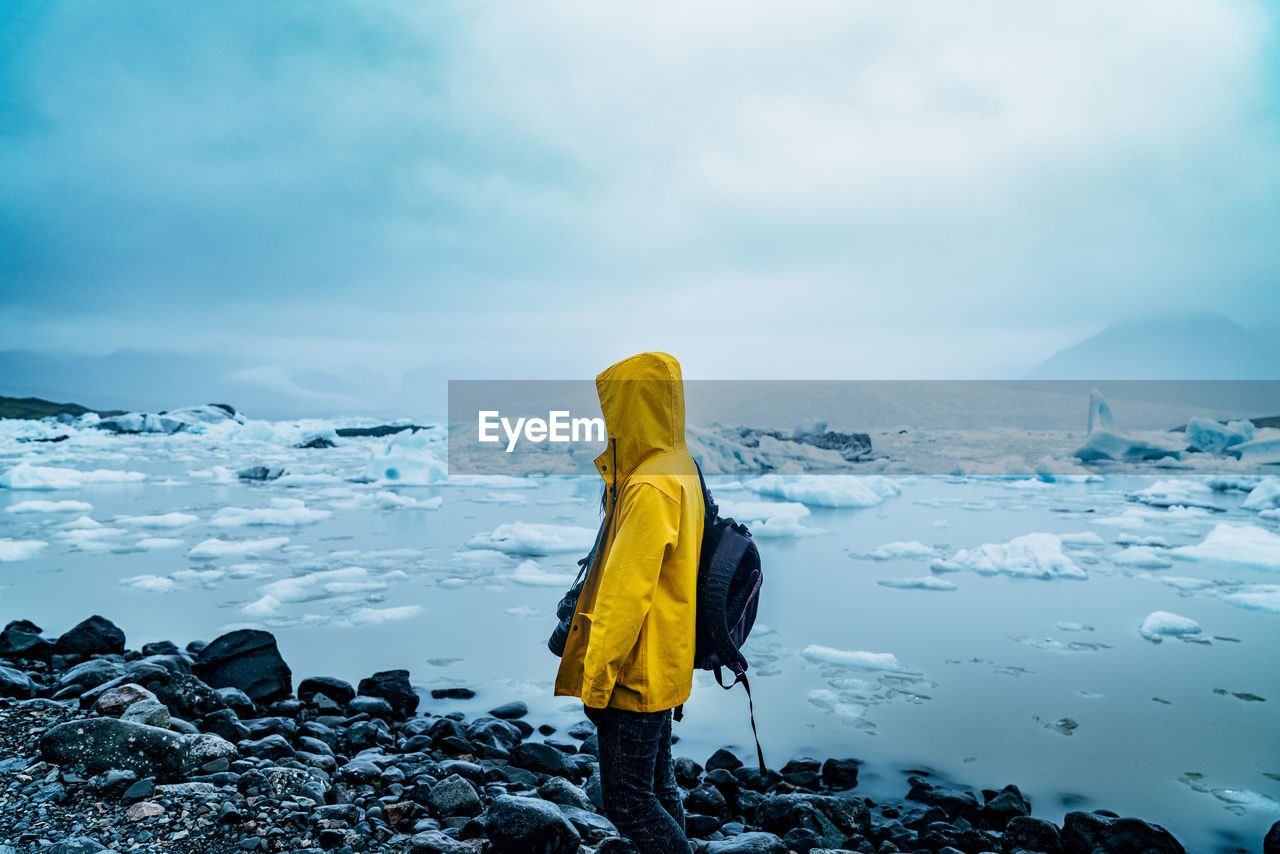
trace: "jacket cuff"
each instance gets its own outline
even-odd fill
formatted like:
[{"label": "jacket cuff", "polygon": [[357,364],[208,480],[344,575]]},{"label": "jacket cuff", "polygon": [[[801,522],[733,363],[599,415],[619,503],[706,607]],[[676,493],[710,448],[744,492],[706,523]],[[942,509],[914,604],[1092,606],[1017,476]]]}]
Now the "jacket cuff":
[{"label": "jacket cuff", "polygon": [[607,708],[612,694],[612,687],[605,689],[599,688],[589,684],[583,684],[582,699],[584,705],[599,709]]}]

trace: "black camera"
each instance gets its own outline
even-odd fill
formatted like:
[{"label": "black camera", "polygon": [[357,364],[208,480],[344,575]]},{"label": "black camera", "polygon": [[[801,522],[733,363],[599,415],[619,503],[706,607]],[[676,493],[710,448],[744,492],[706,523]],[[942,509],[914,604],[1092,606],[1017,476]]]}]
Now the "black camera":
[{"label": "black camera", "polygon": [[559,621],[548,640],[548,648],[558,657],[562,657],[576,611],[579,598],[585,584],[585,576],[576,581],[560,601],[556,609],[556,614]]}]

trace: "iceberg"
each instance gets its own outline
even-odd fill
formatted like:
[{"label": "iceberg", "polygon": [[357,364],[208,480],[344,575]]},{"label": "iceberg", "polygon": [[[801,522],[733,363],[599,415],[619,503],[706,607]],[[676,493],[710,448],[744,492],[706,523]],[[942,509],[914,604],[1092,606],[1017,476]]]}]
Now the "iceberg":
[{"label": "iceberg", "polygon": [[1212,419],[1193,417],[1186,424],[1187,450],[1216,454],[1224,453],[1230,447],[1252,439],[1255,434],[1255,428],[1252,422],[1246,420],[1232,421],[1225,424]]},{"label": "iceberg", "polygon": [[125,483],[142,481],[146,479],[145,473],[102,469],[90,471],[81,471],[67,468],[36,466],[24,461],[0,475],[0,488],[34,490],[77,489],[89,483]]},{"label": "iceberg", "polygon": [[211,538],[203,541],[192,548],[189,553],[191,559],[216,559],[221,557],[255,555],[281,548],[289,542],[289,537],[278,537],[239,541],[228,541],[217,538]]},{"label": "iceberg", "polygon": [[0,562],[7,562],[23,560],[33,557],[48,545],[45,541],[33,540],[16,540],[8,538],[0,538]]},{"label": "iceberg", "polygon": [[1280,571],[1280,536],[1252,525],[1236,525],[1221,523],[1211,530],[1202,543],[1174,548],[1170,552],[1173,556],[1186,559],[1241,564]]},{"label": "iceberg", "polygon": [[1014,538],[1006,543],[986,544],[974,549],[960,549],[953,558],[935,560],[931,566],[934,570],[945,571],[968,570],[988,575],[1003,574],[1013,576],[1046,579],[1059,578],[1084,579],[1088,575],[1062,552],[1062,541],[1057,535],[1049,533],[1032,533]]},{"label": "iceberg", "polygon": [[1227,592],[1219,593],[1217,598],[1226,603],[1244,609],[1275,615],[1280,615],[1280,585],[1245,585]]},{"label": "iceberg", "polygon": [[801,651],[801,655],[805,658],[818,663],[833,664],[858,669],[883,672],[911,676],[923,675],[918,671],[901,664],[893,654],[842,650],[814,644],[810,644]]},{"label": "iceberg", "polygon": [[100,429],[123,434],[155,433],[170,434],[182,431],[199,432],[206,425],[231,423],[244,424],[246,419],[232,407],[224,404],[207,404],[185,407],[159,413],[134,412],[102,418],[94,425]]},{"label": "iceberg", "polygon": [[1242,505],[1245,509],[1261,511],[1280,508],[1280,477],[1270,476],[1261,481],[1249,492]]},{"label": "iceberg", "polygon": [[352,626],[360,626],[375,625],[388,622],[410,619],[422,613],[423,607],[416,605],[409,605],[405,606],[397,606],[379,609],[364,607],[351,614],[344,622]]},{"label": "iceberg", "polygon": [[1242,463],[1256,464],[1280,464],[1280,429],[1272,428],[1265,428],[1258,431],[1253,440],[1232,446],[1228,452],[1238,457]]},{"label": "iceberg", "polygon": [[269,507],[256,508],[225,507],[218,510],[208,524],[213,527],[231,528],[253,526],[275,526],[296,527],[317,523],[332,516],[332,512],[328,510],[316,510],[307,508],[303,501],[297,499],[273,498]]},{"label": "iceberg", "polygon": [[886,560],[904,558],[923,558],[934,557],[935,549],[917,541],[895,541],[880,545],[866,556],[876,560]]},{"label": "iceberg", "polygon": [[91,510],[93,505],[87,502],[72,500],[53,501],[43,500],[29,500],[16,503],[6,508],[6,512],[16,514],[39,513],[84,512]]},{"label": "iceberg", "polygon": [[587,553],[595,541],[596,531],[582,527],[520,522],[501,524],[489,534],[476,534],[468,543],[466,547],[476,549],[490,549],[509,554],[536,556],[568,552]]},{"label": "iceberg", "polygon": [[877,580],[877,584],[888,588],[903,589],[913,589],[943,591],[952,591],[958,589],[958,585],[948,580],[930,576],[921,577],[889,578]]},{"label": "iceberg", "polygon": [[770,474],[744,481],[744,487],[758,494],[781,498],[813,506],[832,507],[869,507],[883,503],[887,498],[898,495],[900,490],[889,478],[881,476]]},{"label": "iceberg", "polygon": [[1107,560],[1118,566],[1153,569],[1162,569],[1172,566],[1172,561],[1163,555],[1143,546],[1131,546],[1120,551],[1106,556]]},{"label": "iceberg", "polygon": [[1088,432],[1084,443],[1072,455],[1083,461],[1115,460],[1127,462],[1162,459],[1166,457],[1178,458],[1186,444],[1168,433],[1142,438],[1131,436],[1118,430],[1110,407],[1098,390],[1091,391],[1088,421]]},{"label": "iceberg", "polygon": [[428,485],[448,480],[448,465],[435,453],[435,449],[443,450],[443,440],[435,434],[440,431],[416,430],[400,432],[394,435],[381,450],[374,451],[366,467],[366,480],[377,482],[387,482],[408,485]]},{"label": "iceberg", "polygon": [[569,574],[553,573],[543,570],[535,560],[526,560],[518,565],[510,577],[515,582],[530,586],[565,588],[569,587],[574,581],[574,576]]},{"label": "iceberg", "polygon": [[177,512],[171,512],[166,514],[133,516],[125,515],[118,515],[114,518],[117,523],[152,529],[161,529],[183,527],[198,521],[198,516]]},{"label": "iceberg", "polygon": [[179,547],[185,543],[182,539],[175,538],[153,537],[144,537],[136,542],[136,547],[143,550],[154,550]]},{"label": "iceberg", "polygon": [[119,579],[119,584],[143,591],[165,593],[170,592],[176,588],[176,583],[172,578],[153,575],[141,575]]},{"label": "iceberg", "polygon": [[799,521],[811,514],[807,506],[797,502],[742,501],[721,500],[718,504],[721,516],[731,518],[748,526],[755,537],[764,538],[798,537],[824,533],[822,530],[805,526]]},{"label": "iceberg", "polygon": [[1201,631],[1200,625],[1195,621],[1186,617],[1163,611],[1156,611],[1147,616],[1139,628],[1139,632],[1144,638],[1158,643],[1166,636],[1179,636],[1198,635]]}]

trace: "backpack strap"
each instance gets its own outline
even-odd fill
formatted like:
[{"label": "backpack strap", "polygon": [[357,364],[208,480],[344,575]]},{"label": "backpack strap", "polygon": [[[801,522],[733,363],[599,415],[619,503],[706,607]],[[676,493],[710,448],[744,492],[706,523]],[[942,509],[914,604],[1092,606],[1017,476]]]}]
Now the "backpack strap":
[{"label": "backpack strap", "polygon": [[715,518],[718,514],[718,506],[712,497],[707,486],[702,472],[700,466],[695,459],[695,467],[697,471],[705,509],[708,516]]},{"label": "backpack strap", "polygon": [[740,682],[744,685],[748,697],[750,721],[753,733],[761,777],[766,779],[768,773],[761,745],[759,740],[757,727],[754,717],[754,705],[750,685],[745,670],[737,666],[731,666],[735,674],[735,681],[725,686],[722,677],[722,667],[718,666],[714,670],[717,683],[727,690],[731,689]]}]

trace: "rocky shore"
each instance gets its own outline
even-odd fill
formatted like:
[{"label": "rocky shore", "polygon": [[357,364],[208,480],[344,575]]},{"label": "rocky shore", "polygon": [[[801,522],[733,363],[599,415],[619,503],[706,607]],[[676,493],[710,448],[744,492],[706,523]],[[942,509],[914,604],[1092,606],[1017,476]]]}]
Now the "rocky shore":
[{"label": "rocky shore", "polygon": [[[123,631],[95,615],[53,640],[25,619],[8,623],[0,640],[0,854],[119,852],[268,852],[316,849],[344,852],[412,852],[416,854],[617,854],[631,850],[602,813],[593,727],[584,719],[563,733],[527,722],[525,704],[515,700],[478,717],[417,715],[419,700],[406,670],[382,671],[352,684],[319,675],[296,683],[270,632],[239,629],[207,643],[147,643],[138,651],[127,649]],[[702,762],[683,756],[676,762],[694,846],[712,854],[821,854],[825,851],[1038,854],[1182,854],[1184,849],[1163,827],[1106,813],[1070,813],[1062,826],[1035,817],[1016,786],[973,792],[937,785],[921,774],[898,801],[876,801],[859,795],[857,760],[796,758],[763,776],[723,748]],[[1267,854],[1280,852],[1279,823],[1264,843]]]}]

